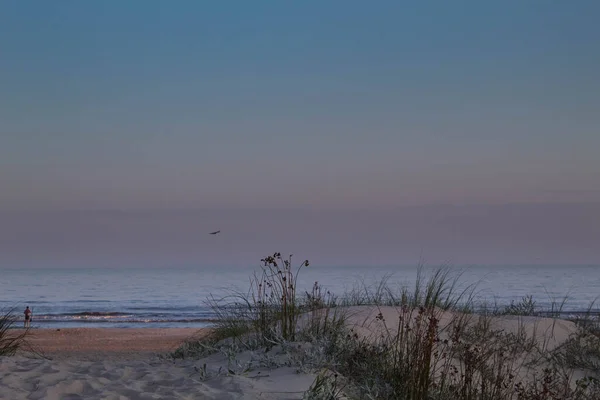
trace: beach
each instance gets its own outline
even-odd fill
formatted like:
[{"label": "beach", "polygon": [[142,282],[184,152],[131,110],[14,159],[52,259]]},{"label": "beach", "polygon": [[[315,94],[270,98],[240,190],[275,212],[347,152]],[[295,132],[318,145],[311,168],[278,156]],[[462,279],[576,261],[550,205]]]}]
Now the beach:
[{"label": "beach", "polygon": [[[51,400],[80,399],[300,399],[325,369],[317,363],[322,350],[318,343],[319,339],[276,344],[275,346],[237,347],[230,342],[204,354],[196,353],[177,358],[171,357],[171,353],[186,341],[205,338],[210,329],[176,328],[143,328],[139,329],[91,328],[61,329],[34,329],[28,339],[30,352],[25,351],[11,357],[0,357],[0,399],[47,399]],[[550,352],[561,347],[577,334],[578,330],[573,322],[548,318],[506,315],[488,318],[490,332],[500,332],[512,341],[520,336],[536,343],[535,348]],[[405,311],[395,307],[358,306],[340,309],[346,315],[345,326],[360,337],[377,342],[383,333],[395,335],[395,325],[386,325],[386,321],[397,321]],[[439,324],[441,340],[458,318],[468,325],[476,325],[482,323],[479,316],[439,310],[432,310]],[[528,354],[519,350],[517,358],[523,361],[522,367],[515,367],[513,371],[520,381],[529,382],[550,365],[546,361],[531,367],[524,367]],[[574,369],[573,378],[586,377],[585,371]],[[309,323],[318,313],[301,320],[301,324]]]},{"label": "beach", "polygon": [[[86,274],[61,270],[44,271],[46,280],[35,287],[36,299],[19,302],[33,310],[32,328],[16,355],[0,356],[0,399],[274,399],[332,399],[358,398],[397,399],[404,390],[420,385],[414,376],[427,376],[432,380],[427,387],[450,400],[467,390],[480,390],[469,384],[473,378],[487,388],[503,388],[503,393],[489,393],[488,398],[513,399],[519,389],[525,397],[537,393],[539,382],[553,381],[553,390],[568,390],[565,400],[600,399],[600,386],[587,389],[586,377],[597,378],[596,352],[598,331],[595,314],[586,315],[584,306],[592,287],[578,293],[571,308],[561,309],[560,303],[539,303],[527,296],[515,300],[516,288],[494,307],[487,308],[479,299],[471,299],[462,292],[471,282],[453,287],[452,270],[435,269],[427,281],[407,281],[411,288],[386,279],[384,288],[372,285],[376,271],[364,287],[350,286],[338,300],[318,287],[309,293],[305,288],[318,278],[311,276],[298,282],[300,295],[291,299],[300,311],[296,319],[279,319],[285,303],[278,303],[278,295],[269,309],[251,301],[248,308],[231,307],[205,294],[209,287],[198,288],[197,271],[181,269],[176,275],[155,270],[151,273],[134,270],[94,271],[90,280]],[[3,285],[9,290],[26,289],[29,272],[11,271]],[[4,337],[23,333],[21,307],[13,308],[15,321]],[[350,276],[351,268],[316,270],[328,283],[342,270]],[[566,270],[558,268],[547,271],[546,278],[558,281]],[[76,293],[56,290],[65,280],[79,288]],[[270,277],[268,288],[281,288],[285,281]],[[107,283],[107,290],[97,291],[94,281]],[[443,389],[436,386],[442,376],[449,378]],[[558,368],[569,375],[547,375]],[[468,379],[458,371],[477,371]],[[201,302],[199,294],[213,299],[213,303]],[[576,322],[578,318],[590,318],[589,325]],[[283,321],[293,327],[284,332]],[[396,272],[409,275],[409,269]],[[534,283],[533,277],[523,287]]]},{"label": "beach", "polygon": [[314,376],[309,374],[299,375],[294,368],[279,368],[273,371],[257,369],[250,375],[216,374],[208,381],[202,373],[202,366],[208,362],[210,371],[227,371],[228,365],[227,359],[218,354],[207,360],[174,360],[168,354],[186,340],[192,338],[200,338],[208,333],[209,329],[179,328],[67,328],[63,329],[33,329],[28,340],[33,353],[24,351],[13,357],[0,357],[0,400],[39,399],[57,400],[70,399],[247,399],[299,399],[314,380]]},{"label": "beach", "polygon": [[209,329],[181,328],[64,328],[60,329],[36,329],[30,331],[29,342],[33,350],[47,357],[64,359],[73,358],[81,359],[142,357],[171,352],[177,348],[183,341],[192,337],[201,337],[207,333]]}]

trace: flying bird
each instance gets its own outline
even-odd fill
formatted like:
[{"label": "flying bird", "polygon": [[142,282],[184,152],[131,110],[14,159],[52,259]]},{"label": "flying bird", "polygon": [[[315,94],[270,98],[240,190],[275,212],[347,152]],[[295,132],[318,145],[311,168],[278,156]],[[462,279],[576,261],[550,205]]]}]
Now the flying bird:
[{"label": "flying bird", "polygon": [[218,230],[216,231],[208,233],[211,235],[215,235],[220,233],[220,230]]}]

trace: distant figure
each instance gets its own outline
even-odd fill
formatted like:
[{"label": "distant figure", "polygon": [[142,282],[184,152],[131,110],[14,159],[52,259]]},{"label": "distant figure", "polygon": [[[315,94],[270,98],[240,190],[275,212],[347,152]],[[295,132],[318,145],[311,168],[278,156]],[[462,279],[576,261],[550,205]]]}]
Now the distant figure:
[{"label": "distant figure", "polygon": [[208,234],[212,235],[216,235],[221,232],[220,231],[219,229],[218,231],[215,231]]},{"label": "distant figure", "polygon": [[24,324],[24,328],[29,328],[30,326],[30,324],[32,312],[29,307],[30,306],[27,306],[24,312],[25,317]]}]

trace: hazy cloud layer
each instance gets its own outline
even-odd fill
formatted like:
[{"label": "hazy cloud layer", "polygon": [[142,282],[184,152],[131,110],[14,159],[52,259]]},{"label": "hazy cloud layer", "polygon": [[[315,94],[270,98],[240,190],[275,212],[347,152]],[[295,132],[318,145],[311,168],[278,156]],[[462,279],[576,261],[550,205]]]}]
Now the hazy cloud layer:
[{"label": "hazy cloud layer", "polygon": [[[448,207],[443,206],[402,208],[394,211],[194,211],[126,212],[120,211],[19,213],[1,214],[0,235],[0,267],[39,266],[67,266],[74,267],[107,266],[236,265],[252,265],[271,251],[290,252],[323,265],[349,265],[416,264],[421,256],[429,263],[449,262],[454,264],[537,263],[600,263],[600,204],[580,204],[481,206]],[[222,230],[221,235],[211,236],[207,233],[218,228]]]}]

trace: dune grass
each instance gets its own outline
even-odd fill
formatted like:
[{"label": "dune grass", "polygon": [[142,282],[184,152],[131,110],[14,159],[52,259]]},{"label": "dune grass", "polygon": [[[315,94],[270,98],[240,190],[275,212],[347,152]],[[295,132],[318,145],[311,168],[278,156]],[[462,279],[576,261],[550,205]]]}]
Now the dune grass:
[{"label": "dune grass", "polygon": [[564,344],[560,350],[553,355],[555,363],[564,367],[564,368],[588,370],[600,375],[600,320],[599,316],[594,317],[592,311],[598,299],[596,299],[590,305],[586,313],[575,320],[578,328],[578,334],[572,337]]},{"label": "dune grass", "polygon": [[[191,357],[215,351],[212,345],[226,339],[242,349],[253,349],[263,346],[269,347],[285,341],[294,341],[298,332],[298,321],[301,315],[321,309],[330,310],[336,300],[328,293],[324,293],[317,282],[310,293],[297,294],[297,280],[301,269],[309,266],[309,261],[305,260],[294,268],[291,255],[285,258],[278,252],[261,259],[261,271],[250,276],[248,292],[232,291],[221,297],[210,296],[206,302],[216,316],[210,336],[201,342],[194,341],[187,343],[174,354],[178,357]],[[331,322],[331,318],[324,318],[324,326]],[[319,327],[313,324],[309,329],[318,331]]]},{"label": "dune grass", "polygon": [[[218,299],[212,297],[207,301],[217,316],[212,336],[208,339],[187,343],[174,353],[174,357],[202,357],[216,351],[226,352],[232,361],[227,373],[251,370],[251,364],[235,364],[236,352],[264,347],[275,348],[287,354],[285,366],[295,366],[299,371],[318,373],[314,383],[305,394],[304,399],[330,399],[491,400],[559,400],[591,400],[600,398],[600,337],[590,324],[580,323],[578,332],[559,348],[551,348],[548,341],[527,330],[524,318],[543,313],[530,295],[505,307],[477,308],[474,302],[475,286],[460,287],[460,276],[447,268],[440,268],[427,277],[419,267],[415,286],[395,288],[388,286],[388,276],[372,288],[362,283],[338,299],[315,282],[311,292],[299,294],[296,283],[301,270],[310,265],[306,260],[293,269],[291,257],[284,259],[279,252],[262,260],[261,273],[252,276],[248,293],[235,292]],[[360,324],[349,324],[352,316],[346,311],[357,306],[371,307],[375,312]],[[507,317],[518,319],[518,326],[513,332],[498,328],[494,322]],[[279,366],[278,361],[263,354],[253,365]],[[567,298],[552,305],[551,315],[559,315]],[[384,307],[394,307],[397,312],[391,320],[386,320]],[[298,343],[309,343],[305,350],[298,352]],[[576,379],[573,374],[574,369],[580,372]]]},{"label": "dune grass", "polygon": [[390,275],[385,276],[375,285],[369,286],[362,282],[355,284],[354,288],[340,297],[339,306],[346,306],[375,305],[382,306],[437,307],[445,310],[461,308],[465,311],[469,311],[475,294],[476,285],[469,285],[461,288],[460,281],[461,274],[453,271],[448,267],[441,267],[435,270],[431,276],[427,277],[424,272],[424,266],[420,263],[416,269],[416,279],[413,287],[403,286],[392,288],[389,283]]},{"label": "dune grass", "polygon": [[27,338],[29,333],[29,329],[23,329],[21,330],[13,329],[18,322],[18,319],[14,312],[14,309],[10,309],[0,314],[0,356],[11,356],[16,354],[20,350],[29,347],[28,345]]}]

